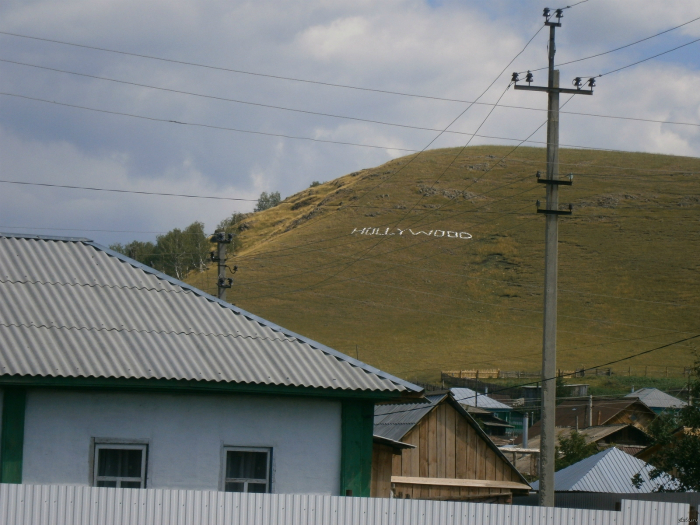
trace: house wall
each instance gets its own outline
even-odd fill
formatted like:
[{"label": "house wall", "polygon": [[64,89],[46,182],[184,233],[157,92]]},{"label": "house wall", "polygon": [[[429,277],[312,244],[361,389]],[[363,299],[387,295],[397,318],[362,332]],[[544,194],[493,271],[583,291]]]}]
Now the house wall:
[{"label": "house wall", "polygon": [[394,453],[394,448],[383,444],[373,443],[372,467],[371,488],[371,497],[378,498],[389,498],[391,494],[391,486],[392,464]]},{"label": "house wall", "polygon": [[315,398],[239,395],[209,395],[70,391],[46,389],[31,389],[27,392],[23,469],[23,482],[31,484],[91,485],[91,438],[148,440],[147,487],[220,490],[223,446],[272,447],[272,492],[339,494],[341,453],[341,402]]},{"label": "house wall", "polygon": [[[651,410],[643,410],[633,406],[629,409],[621,411],[607,421],[602,421],[602,424],[608,425],[625,424],[629,424],[641,429],[646,429],[656,416]],[[593,415],[593,424],[597,426],[599,419],[602,419],[600,415],[600,410],[597,410],[594,406]]]},{"label": "house wall", "polygon": [[[447,403],[441,403],[419,422],[401,441],[414,445],[417,448],[403,450],[401,456],[393,456],[392,476],[471,479],[521,482],[520,477],[510,464],[492,450],[466,419]],[[466,499],[503,493],[511,494],[509,490],[453,487],[431,487],[423,485],[411,485],[395,484],[396,496],[426,499]]]}]

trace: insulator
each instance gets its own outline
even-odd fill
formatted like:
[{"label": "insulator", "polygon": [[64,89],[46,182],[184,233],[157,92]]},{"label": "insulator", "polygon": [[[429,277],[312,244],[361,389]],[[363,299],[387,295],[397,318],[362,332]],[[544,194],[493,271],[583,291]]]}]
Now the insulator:
[{"label": "insulator", "polygon": [[572,181],[574,176],[573,173],[569,173],[569,175],[568,176],[570,181]]},{"label": "insulator", "polygon": [[541,176],[541,172],[539,171],[537,171],[536,176],[539,179]]},{"label": "insulator", "polygon": [[595,78],[589,78],[588,82],[587,80],[587,84],[592,90],[594,86],[595,88]]},{"label": "insulator", "polygon": [[532,72],[531,74],[531,71],[528,71],[526,77],[526,82],[529,83],[533,82],[533,78],[534,79]]},{"label": "insulator", "polygon": [[513,72],[512,75],[511,82],[515,82],[514,83],[519,81],[519,73],[515,72]]},{"label": "insulator", "polygon": [[543,11],[543,16],[549,19],[551,10],[548,8],[544,8]]},{"label": "insulator", "polygon": [[556,9],[555,12],[555,16],[559,19],[563,18],[563,9]]},{"label": "insulator", "polygon": [[571,211],[573,210],[573,205],[570,203],[568,207],[570,212]]},{"label": "insulator", "polygon": [[538,209],[540,208],[540,204],[541,204],[539,200],[537,200],[536,203],[536,205]]},{"label": "insulator", "polygon": [[582,81],[581,77],[575,77],[575,78],[572,83],[578,89],[580,89],[582,85]]}]

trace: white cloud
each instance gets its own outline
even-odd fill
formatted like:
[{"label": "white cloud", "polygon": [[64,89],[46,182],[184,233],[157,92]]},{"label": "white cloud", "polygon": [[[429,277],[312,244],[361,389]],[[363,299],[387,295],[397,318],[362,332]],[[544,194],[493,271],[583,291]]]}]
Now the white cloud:
[{"label": "white cloud", "polygon": [[[540,3],[444,1],[435,6],[416,0],[282,2],[278,0],[196,2],[181,0],[164,2],[45,0],[0,5],[1,30],[262,73],[466,100],[477,97],[541,25]],[[326,180],[386,161],[400,154],[394,149],[369,149],[260,136],[139,120],[0,97],[0,117],[4,178],[161,191],[253,197],[265,190],[289,195],[316,180]],[[383,121],[437,128],[445,126],[465,108],[464,104],[329,87],[212,70],[2,36],[3,58],[215,96]],[[205,99],[0,63],[0,90],[144,116],[289,135],[416,149],[424,147],[437,133],[363,123]],[[210,227],[241,205],[54,190],[8,187],[2,198],[2,224],[163,231],[201,219]],[[587,112],[700,122],[697,67],[691,58],[678,64],[673,54],[601,79],[594,97],[577,97],[566,109]],[[558,30],[558,61],[581,57],[644,37],[700,15],[691,1],[668,5],[650,0],[622,0],[612,3],[588,2],[565,12],[564,26]],[[700,149],[696,128],[562,115],[562,143],[697,156]],[[624,51],[562,68],[562,83],[583,71],[593,73],[614,68],[700,35],[700,21],[671,34]],[[524,138],[543,121],[545,113],[497,108],[479,132],[487,135]],[[508,83],[508,72],[546,65],[546,36],[544,31],[482,100],[494,102]],[[474,132],[490,108],[475,105],[451,129]],[[545,95],[510,91],[502,103],[545,108]],[[446,134],[434,146],[462,145],[469,137]],[[109,240],[129,240],[131,234],[114,234]],[[543,141],[544,129],[532,138]],[[475,138],[473,144],[495,141]]]}]

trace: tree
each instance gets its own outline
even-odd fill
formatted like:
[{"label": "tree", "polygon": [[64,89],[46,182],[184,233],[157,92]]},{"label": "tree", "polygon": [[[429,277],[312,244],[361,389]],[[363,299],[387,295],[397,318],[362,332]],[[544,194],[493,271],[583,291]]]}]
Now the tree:
[{"label": "tree", "polygon": [[[653,467],[649,474],[652,481],[670,474],[678,481],[671,489],[664,483],[659,484],[659,491],[690,492],[700,491],[700,407],[693,405],[687,405],[678,411],[668,411],[661,414],[652,422],[647,431],[653,440],[652,448],[653,452],[648,461]],[[692,371],[689,392],[693,399],[697,399],[700,394],[700,361],[696,361]],[[637,484],[642,483],[638,476],[633,482]]]},{"label": "tree", "polygon": [[569,437],[564,437],[559,439],[559,444],[556,448],[555,457],[555,471],[563,469],[597,453],[598,448],[595,442],[587,443],[585,437],[574,430]]},{"label": "tree", "polygon": [[176,278],[181,280],[185,278],[187,273],[195,269],[205,270],[209,257],[211,246],[204,232],[204,224],[200,222],[194,222],[182,230],[176,228],[162,235],[157,236],[156,243],[136,241],[126,244],[112,244],[110,248]]},{"label": "tree", "polygon": [[279,192],[272,192],[269,194],[265,192],[262,192],[259,198],[256,206],[254,211],[257,212],[261,211],[277,206],[281,201],[281,197]]}]

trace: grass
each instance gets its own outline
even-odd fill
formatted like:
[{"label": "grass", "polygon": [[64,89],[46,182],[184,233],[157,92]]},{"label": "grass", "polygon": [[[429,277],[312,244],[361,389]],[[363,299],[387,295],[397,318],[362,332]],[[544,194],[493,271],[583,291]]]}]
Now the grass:
[{"label": "grass", "polygon": [[[433,150],[415,159],[405,157],[315,186],[290,197],[276,207],[248,217],[239,233],[242,247],[231,262],[240,268],[227,298],[243,308],[399,376],[412,380],[437,381],[441,370],[484,368],[533,371],[540,368],[544,216],[535,212],[535,200],[544,200],[544,185],[535,183],[535,171],[545,169],[545,150],[522,147],[502,161],[510,147],[469,147],[457,158],[458,149]],[[558,366],[565,369],[594,366],[700,333],[700,246],[700,160],[685,157],[563,149],[560,153],[561,173],[574,172],[574,185],[560,188],[560,203],[574,205],[574,215],[560,219]],[[668,366],[670,376],[682,377],[682,367],[692,365],[700,338],[615,365],[617,374],[663,376]],[[409,234],[388,236],[350,234],[356,228],[395,228],[469,232],[472,240]],[[189,283],[211,292],[215,291],[215,269],[189,274]]]}]

